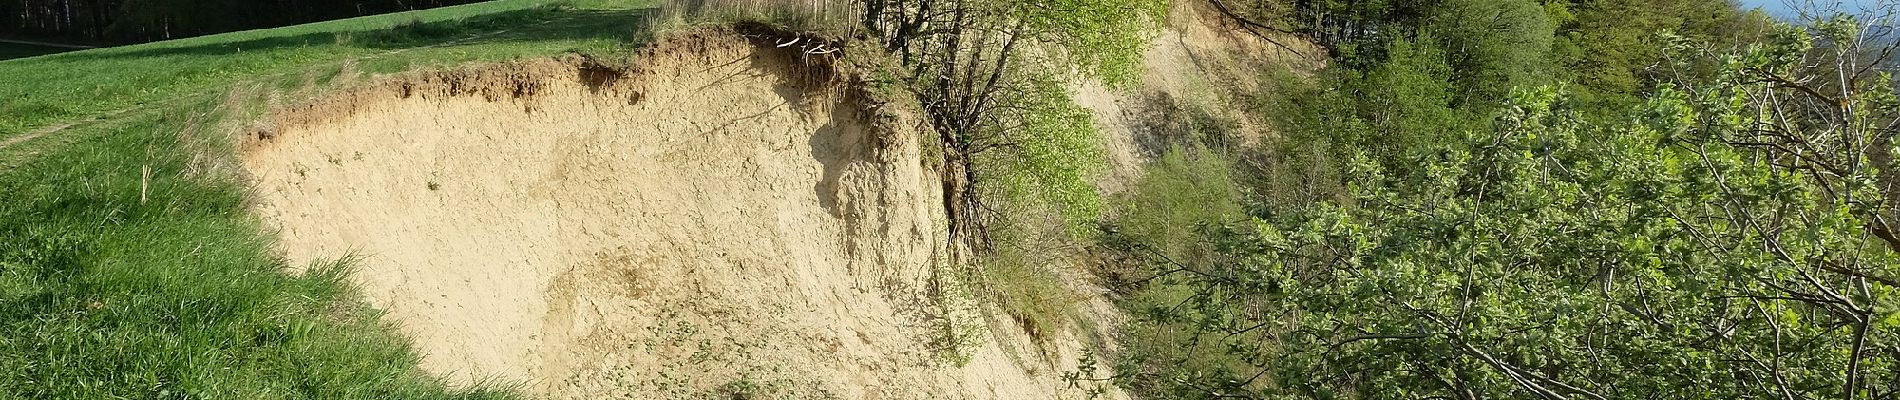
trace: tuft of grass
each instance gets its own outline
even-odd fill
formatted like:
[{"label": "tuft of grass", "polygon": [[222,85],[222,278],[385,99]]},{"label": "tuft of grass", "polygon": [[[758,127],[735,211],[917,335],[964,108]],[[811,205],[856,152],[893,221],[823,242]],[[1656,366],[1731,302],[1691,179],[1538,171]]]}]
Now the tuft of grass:
[{"label": "tuft of grass", "polygon": [[1054,260],[1041,260],[1025,251],[1012,248],[1005,248],[993,253],[979,269],[993,302],[1018,325],[1037,339],[1047,340],[1052,333],[1067,329],[1074,318],[1072,313],[1082,298],[1067,286],[1061,278],[1052,271]]},{"label": "tuft of grass", "polygon": [[1070,225],[1064,217],[1047,205],[1027,202],[1009,202],[998,205],[1006,208],[998,214],[1013,217],[988,226],[993,248],[973,266],[971,287],[978,288],[982,299],[1010,318],[1012,322],[1043,344],[1054,334],[1071,328],[1072,323],[1078,320],[1074,313],[1083,298],[1058,271],[1082,264],[1085,242],[1070,234]]},{"label": "tuft of grass", "polygon": [[988,327],[983,316],[981,298],[976,295],[977,279],[967,273],[973,270],[943,263],[935,266],[937,270],[932,279],[936,292],[934,310],[938,316],[930,339],[937,359],[960,367],[965,366],[972,360],[979,345],[987,339]]}]

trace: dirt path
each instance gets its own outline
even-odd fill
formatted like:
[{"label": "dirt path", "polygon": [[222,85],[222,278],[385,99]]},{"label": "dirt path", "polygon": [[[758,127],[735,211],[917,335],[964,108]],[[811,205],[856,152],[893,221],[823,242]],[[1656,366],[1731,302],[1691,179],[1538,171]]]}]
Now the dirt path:
[{"label": "dirt path", "polygon": [[50,134],[58,132],[77,125],[94,123],[106,119],[116,117],[139,107],[131,107],[112,111],[87,117],[83,119],[71,121],[55,125],[40,128],[15,137],[0,140],[0,152],[14,145],[28,141]]}]

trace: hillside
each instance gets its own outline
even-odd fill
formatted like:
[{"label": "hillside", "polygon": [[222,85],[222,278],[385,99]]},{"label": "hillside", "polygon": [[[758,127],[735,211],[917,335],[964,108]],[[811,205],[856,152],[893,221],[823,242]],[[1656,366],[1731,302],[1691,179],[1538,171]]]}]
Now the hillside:
[{"label": "hillside", "polygon": [[681,397],[721,393],[804,398],[1052,397],[1062,386],[1046,373],[1032,373],[1044,360],[1020,367],[990,344],[960,365],[941,359],[939,342],[948,306],[930,294],[933,274],[945,268],[938,188],[920,153],[919,138],[898,115],[879,114],[869,100],[835,84],[822,65],[806,65],[795,50],[780,50],[725,30],[670,36],[641,51],[626,69],[588,65],[575,58],[523,61],[393,78],[282,113],[244,145],[243,166],[258,186],[258,212],[277,229],[291,265],[312,265],[358,253],[352,281],[423,353],[421,368],[463,384],[490,377],[528,384],[526,392],[558,398]]},{"label": "hillside", "polygon": [[[917,111],[867,91],[844,69],[776,45],[784,40],[712,27],[670,31],[651,42],[641,33],[658,4],[503,1],[1,62],[8,81],[0,152],[8,194],[5,257],[8,313],[11,335],[0,362],[17,373],[0,388],[25,397],[165,396],[216,397],[529,397],[1072,398],[1091,392],[1062,378],[1090,355],[1111,350],[1116,311],[1087,278],[1060,284],[1088,305],[1083,325],[1032,334],[962,286],[946,240],[940,161],[925,157],[931,137],[918,130]],[[1134,141],[1116,106],[1099,111],[1122,143]],[[1176,60],[1150,66],[1151,74],[1199,73]],[[1122,102],[1120,93],[1089,89],[1097,101]],[[1212,35],[1199,15],[1178,20]],[[1063,275],[1087,276],[1074,264]]]},{"label": "hillside", "polygon": [[[60,54],[1,46],[0,105],[0,398],[679,398],[683,399],[1888,398],[1900,393],[1900,337],[1893,300],[1900,282],[1900,177],[1893,167],[1900,116],[1885,29],[1900,13],[1893,5],[1784,23],[1724,0],[1435,0],[1412,2],[1213,0],[972,1],[505,0]],[[167,13],[189,7],[137,3]]]}]

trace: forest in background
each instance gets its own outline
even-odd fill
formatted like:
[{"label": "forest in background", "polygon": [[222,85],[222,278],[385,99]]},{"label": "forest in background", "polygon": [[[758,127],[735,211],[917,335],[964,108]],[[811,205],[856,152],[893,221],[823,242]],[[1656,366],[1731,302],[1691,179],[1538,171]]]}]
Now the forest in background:
[{"label": "forest in background", "polygon": [[285,26],[303,23],[477,2],[479,0],[5,0],[0,2],[0,38],[23,38],[96,44],[129,44],[243,30]]}]

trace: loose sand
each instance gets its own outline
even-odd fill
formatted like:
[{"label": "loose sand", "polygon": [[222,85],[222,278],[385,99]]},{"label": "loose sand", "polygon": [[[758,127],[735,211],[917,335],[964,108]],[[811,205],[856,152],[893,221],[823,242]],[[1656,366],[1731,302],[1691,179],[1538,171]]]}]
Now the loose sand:
[{"label": "loose sand", "polygon": [[829,72],[792,52],[759,47],[727,32],[675,38],[648,51],[632,69],[613,71],[576,59],[489,66],[393,78],[279,114],[244,142],[243,163],[254,183],[259,215],[281,232],[283,256],[295,266],[355,256],[353,282],[422,352],[424,369],[462,384],[491,378],[524,383],[530,393],[553,398],[806,398],[881,399],[968,398],[1029,399],[1080,397],[1059,376],[1078,359],[1080,344],[1056,342],[1054,355],[1026,354],[998,343],[1024,341],[1019,332],[993,326],[962,366],[941,357],[946,317],[959,308],[939,303],[934,282],[945,256],[939,179],[900,113],[884,111],[830,82]]}]

